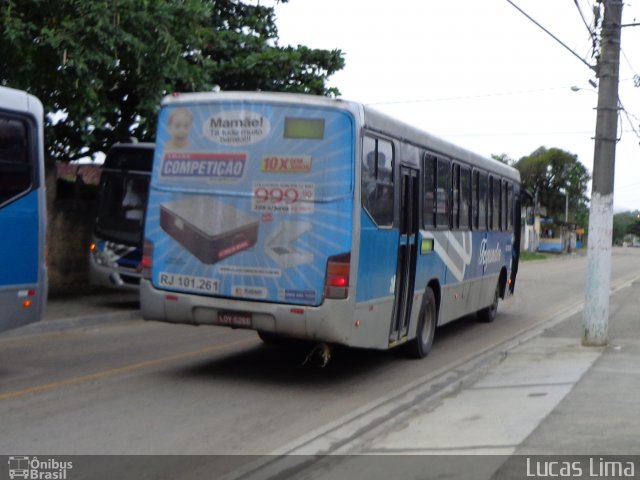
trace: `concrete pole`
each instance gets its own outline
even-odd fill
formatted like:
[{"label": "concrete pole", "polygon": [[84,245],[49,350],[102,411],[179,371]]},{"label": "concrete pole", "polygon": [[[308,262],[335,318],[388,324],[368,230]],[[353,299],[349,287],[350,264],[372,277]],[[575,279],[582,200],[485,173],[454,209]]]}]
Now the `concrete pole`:
[{"label": "concrete pole", "polygon": [[594,153],[594,164],[591,203],[590,207],[585,298],[585,305],[582,328],[582,346],[603,346],[607,344],[611,267],[612,234],[613,218],[613,197],[615,156],[617,137],[619,64],[622,10],[623,4],[621,0],[600,0],[604,5],[604,15],[602,29],[602,49],[597,72],[600,81],[599,86]]}]

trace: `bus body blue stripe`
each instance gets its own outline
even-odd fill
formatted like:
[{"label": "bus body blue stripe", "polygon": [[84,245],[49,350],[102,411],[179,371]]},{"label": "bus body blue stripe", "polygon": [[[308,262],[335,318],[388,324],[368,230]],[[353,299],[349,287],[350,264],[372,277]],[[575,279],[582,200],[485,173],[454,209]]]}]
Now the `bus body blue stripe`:
[{"label": "bus body blue stripe", "polygon": [[0,232],[21,232],[20,235],[0,235],[0,286],[23,284],[35,284],[38,280],[38,256],[39,246],[38,191],[36,190],[15,201],[0,210]]}]

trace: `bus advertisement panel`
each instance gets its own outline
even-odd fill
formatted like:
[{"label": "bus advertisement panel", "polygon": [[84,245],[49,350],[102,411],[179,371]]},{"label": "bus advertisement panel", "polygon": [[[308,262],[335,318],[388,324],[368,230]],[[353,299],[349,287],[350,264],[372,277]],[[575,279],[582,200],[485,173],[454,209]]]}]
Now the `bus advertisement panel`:
[{"label": "bus advertisement panel", "polygon": [[153,286],[163,290],[221,297],[317,306],[322,302],[327,261],[329,257],[349,252],[351,248],[354,147],[354,121],[347,112],[304,105],[271,104],[263,102],[225,101],[170,104],[161,110],[145,233],[145,237],[153,252]]}]

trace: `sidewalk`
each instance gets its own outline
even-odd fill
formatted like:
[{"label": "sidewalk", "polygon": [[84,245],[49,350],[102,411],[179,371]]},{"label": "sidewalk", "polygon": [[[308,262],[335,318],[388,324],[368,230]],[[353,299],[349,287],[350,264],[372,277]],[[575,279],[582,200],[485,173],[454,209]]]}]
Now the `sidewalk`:
[{"label": "sidewalk", "polygon": [[421,411],[419,405],[402,428],[392,430],[372,440],[355,453],[376,454],[448,454],[541,455],[640,455],[640,280],[610,296],[609,346],[598,348],[580,346],[582,311],[507,353],[500,363],[492,367],[475,383],[443,400],[438,407],[429,411]]}]

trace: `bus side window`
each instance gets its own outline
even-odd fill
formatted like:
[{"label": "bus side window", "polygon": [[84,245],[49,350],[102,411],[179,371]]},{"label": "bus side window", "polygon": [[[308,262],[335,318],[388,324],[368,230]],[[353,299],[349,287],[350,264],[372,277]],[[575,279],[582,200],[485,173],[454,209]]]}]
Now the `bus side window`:
[{"label": "bus side window", "polygon": [[501,197],[501,226],[502,230],[508,230],[508,226],[507,222],[508,218],[508,192],[507,188],[508,184],[506,180],[502,182]]},{"label": "bus side window", "polygon": [[28,129],[25,123],[17,119],[0,116],[0,205],[14,198],[28,190],[32,185],[33,172],[30,163],[30,158],[28,146]]},{"label": "bus side window", "polygon": [[471,173],[469,168],[465,167],[460,167],[460,212],[459,227],[462,229],[469,229],[471,225],[471,221],[470,217],[471,211]]},{"label": "bus side window", "polygon": [[514,200],[514,187],[510,182],[507,186],[507,230],[511,232],[514,226],[514,213],[515,209]]},{"label": "bus side window", "polygon": [[423,167],[424,177],[423,181],[424,187],[423,220],[425,228],[434,228],[436,224],[436,171],[437,161],[435,157],[426,153],[423,158]]},{"label": "bus side window", "polygon": [[458,229],[460,225],[460,165],[454,163],[452,170],[452,219],[451,228]]},{"label": "bus side window", "polygon": [[440,228],[450,228],[450,206],[451,172],[451,163],[448,159],[438,158],[437,163],[437,176],[436,199],[436,226]]},{"label": "bus side window", "polygon": [[370,137],[365,137],[363,145],[362,180],[362,204],[378,226],[389,226],[393,225],[394,205],[393,156],[393,146],[391,142]]},{"label": "bus side window", "polygon": [[487,229],[488,198],[488,186],[487,175],[483,173],[478,173],[478,206],[479,218],[478,229],[483,230]]},{"label": "bus side window", "polygon": [[479,229],[479,193],[478,189],[479,185],[479,172],[473,169],[471,181],[472,185],[472,193],[471,191],[472,199],[472,228],[476,230]]},{"label": "bus side window", "polygon": [[501,205],[500,201],[501,195],[501,184],[500,179],[492,176],[490,178],[490,192],[489,223],[489,229],[494,230],[500,230],[500,210]]}]

